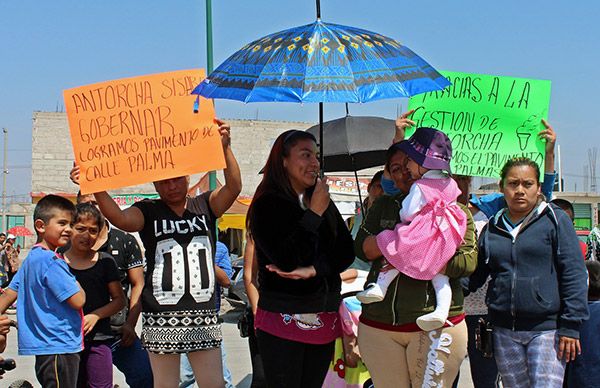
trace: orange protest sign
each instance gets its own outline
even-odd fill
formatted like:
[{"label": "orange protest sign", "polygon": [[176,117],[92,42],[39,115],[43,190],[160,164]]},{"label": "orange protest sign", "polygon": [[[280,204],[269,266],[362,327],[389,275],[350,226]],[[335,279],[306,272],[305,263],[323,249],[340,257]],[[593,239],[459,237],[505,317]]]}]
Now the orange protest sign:
[{"label": "orange protest sign", "polygon": [[217,125],[213,121],[215,116],[213,102],[200,97],[198,112],[194,113],[194,103],[196,96],[190,95],[191,90],[205,77],[204,70],[196,69],[170,72],[97,83],[67,90],[63,92],[76,163],[81,167],[80,180],[81,192],[85,194],[206,171],[220,169],[225,166],[223,151]]}]

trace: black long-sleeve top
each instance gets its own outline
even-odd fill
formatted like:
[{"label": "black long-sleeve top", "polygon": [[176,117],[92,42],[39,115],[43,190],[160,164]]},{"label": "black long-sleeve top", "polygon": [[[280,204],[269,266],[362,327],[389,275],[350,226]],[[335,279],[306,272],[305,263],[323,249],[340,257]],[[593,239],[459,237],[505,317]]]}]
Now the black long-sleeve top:
[{"label": "black long-sleeve top", "polygon": [[[340,301],[341,273],[354,261],[353,239],[336,207],[332,201],[323,216],[302,208],[299,201],[290,199],[276,193],[266,193],[253,203],[252,220],[252,232],[258,264],[259,300],[258,306],[265,311],[288,313],[312,313],[330,311],[337,311]],[[305,280],[295,280],[284,278],[265,268],[270,264],[274,264],[282,270],[288,272],[300,267],[313,265],[316,270],[316,276]]]}]

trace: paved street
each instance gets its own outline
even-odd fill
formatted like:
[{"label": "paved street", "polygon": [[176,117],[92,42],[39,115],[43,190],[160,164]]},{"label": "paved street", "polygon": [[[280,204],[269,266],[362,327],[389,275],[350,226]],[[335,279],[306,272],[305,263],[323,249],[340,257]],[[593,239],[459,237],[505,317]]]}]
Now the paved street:
[{"label": "paved street", "polygon": [[[241,310],[233,308],[224,300],[223,303],[222,316],[224,320],[223,331],[227,356],[227,362],[232,373],[234,385],[239,388],[246,388],[250,386],[251,376],[251,366],[247,340],[240,337],[236,324]],[[17,355],[17,344],[16,331],[13,329],[9,335],[8,340],[7,349],[2,356],[6,358],[12,358],[16,360],[17,366],[15,370],[8,372],[4,375],[4,379],[0,383],[0,387],[7,387],[14,381],[21,379],[25,379],[32,383],[35,387],[39,387],[36,380],[34,370],[34,358],[29,356],[23,357]],[[468,360],[463,363],[461,370],[461,380],[459,386],[462,388],[468,388],[473,386],[469,375]],[[114,384],[118,385],[122,388],[128,385],[125,383],[124,376],[114,367]]]}]

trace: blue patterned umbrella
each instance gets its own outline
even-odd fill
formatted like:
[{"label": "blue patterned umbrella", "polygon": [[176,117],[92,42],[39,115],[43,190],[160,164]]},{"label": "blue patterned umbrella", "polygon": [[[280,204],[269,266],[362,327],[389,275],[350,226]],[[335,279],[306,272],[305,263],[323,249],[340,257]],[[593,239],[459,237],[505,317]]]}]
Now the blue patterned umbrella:
[{"label": "blue patterned umbrella", "polygon": [[220,98],[251,102],[352,102],[359,103],[388,98],[407,97],[426,92],[445,89],[451,83],[419,56],[395,40],[377,33],[357,28],[334,24],[324,23],[319,19],[314,23],[278,32],[253,41],[232,55],[195,88],[193,93],[209,98]]}]

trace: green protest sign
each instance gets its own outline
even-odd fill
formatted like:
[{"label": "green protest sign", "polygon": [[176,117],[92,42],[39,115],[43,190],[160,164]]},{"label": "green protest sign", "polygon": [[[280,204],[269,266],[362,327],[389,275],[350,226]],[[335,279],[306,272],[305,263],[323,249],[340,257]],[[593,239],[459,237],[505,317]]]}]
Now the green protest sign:
[{"label": "green protest sign", "polygon": [[[536,136],[540,130],[544,129],[541,119],[547,119],[551,85],[550,81],[443,71],[442,74],[453,83],[442,91],[425,93],[409,98],[409,109],[415,109],[412,119],[419,126],[431,127],[444,131],[452,141],[453,155],[451,166],[453,174],[490,177],[499,177],[500,169],[508,159],[517,156],[525,156],[535,161],[543,171],[545,143]],[[412,135],[413,129],[405,135]]]}]

